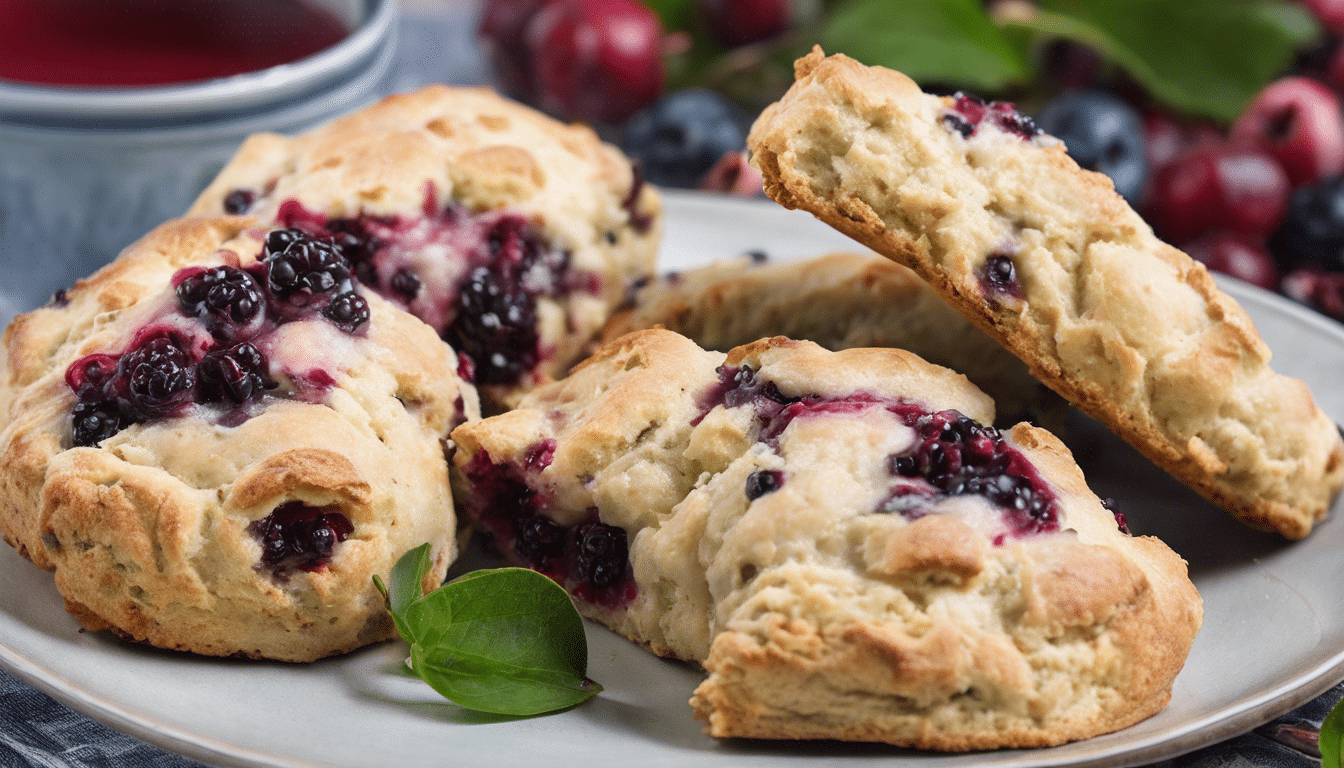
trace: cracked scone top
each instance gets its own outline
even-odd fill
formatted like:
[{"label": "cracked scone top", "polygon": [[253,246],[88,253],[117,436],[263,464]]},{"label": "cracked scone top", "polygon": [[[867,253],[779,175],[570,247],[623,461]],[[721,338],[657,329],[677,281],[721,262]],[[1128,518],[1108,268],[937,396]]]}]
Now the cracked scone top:
[{"label": "cracked scone top", "polygon": [[1325,515],[1344,481],[1344,445],[1334,424],[1317,406],[1305,383],[1276,374],[1269,366],[1270,353],[1241,306],[1218,289],[1204,267],[1160,240],[1114,191],[1106,176],[1079,169],[1058,141],[1041,133],[1007,104],[925,94],[904,74],[816,51],[796,63],[797,80],[785,97],[762,112],[748,137],[753,160],[764,175],[767,194],[788,208],[801,208],[889,258],[912,268],[957,309],[1027,363],[1038,378],[1139,449],[1155,463],[1249,525],[1300,539]]},{"label": "cracked scone top", "polygon": [[831,253],[813,258],[772,262],[746,256],[720,261],[700,268],[670,272],[635,287],[630,300],[604,327],[598,339],[606,343],[630,332],[661,326],[690,338],[700,346],[721,351],[774,335],[815,342],[830,351],[860,347],[894,347],[909,350],[925,360],[960,372],[993,398],[1000,420],[1027,420],[1051,426],[1062,420],[1062,402],[1030,375],[1023,363],[969,323],[911,271],[873,253]]},{"label": "cracked scone top", "polygon": [[485,89],[432,86],[395,96],[294,138],[262,133],[250,138],[189,210],[194,215],[242,214],[335,237],[363,284],[430,324],[464,359],[463,372],[492,400],[505,404],[532,385],[562,375],[635,279],[652,273],[662,225],[659,197],[617,149],[604,143],[586,126],[566,125]]},{"label": "cracked scone top", "polygon": [[1048,745],[1116,730],[1149,716],[1164,707],[1201,621],[1202,605],[1179,557],[1155,539],[1130,537],[1089,489],[1066,449],[1047,432],[1022,424],[1004,432],[980,425],[993,419],[992,403],[961,376],[896,349],[858,349],[832,353],[810,343],[770,338],[724,353],[705,351],[669,330],[631,333],[601,349],[566,379],[535,390],[512,412],[456,428],[455,477],[463,508],[514,561],[546,573],[569,589],[581,611],[659,654],[700,662],[710,672],[691,702],[713,736],[864,740],[943,751]]},{"label": "cracked scone top", "polygon": [[330,245],[287,229],[267,233],[249,218],[169,221],[127,249],[117,260],[38,310],[19,316],[4,333],[0,373],[0,533],[37,566],[52,570],[68,609],[86,625],[157,646],[203,654],[309,661],[390,637],[393,627],[370,577],[386,574],[403,552],[429,541],[433,548],[432,578],[441,578],[455,555],[455,522],[443,445],[452,427],[479,412],[474,389],[456,378],[457,359],[426,325],[349,281],[348,266]]}]

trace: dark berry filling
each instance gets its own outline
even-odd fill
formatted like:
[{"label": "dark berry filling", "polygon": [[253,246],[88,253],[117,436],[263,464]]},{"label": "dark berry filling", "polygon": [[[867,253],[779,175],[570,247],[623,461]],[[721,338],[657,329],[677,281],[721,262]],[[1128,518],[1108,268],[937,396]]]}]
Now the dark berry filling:
[{"label": "dark berry filling", "polygon": [[330,560],[336,544],[346,540],[353,531],[353,525],[335,506],[313,507],[298,501],[291,501],[279,506],[268,516],[250,524],[247,530],[259,539],[262,549],[261,563],[279,576],[294,568],[310,572],[323,570]]},{"label": "dark berry filling", "polygon": [[779,489],[784,483],[784,473],[777,470],[758,470],[748,475],[745,487],[746,496],[748,500],[754,500]]},{"label": "dark berry filling", "polygon": [[256,199],[256,192],[246,189],[235,189],[227,194],[223,201],[224,212],[231,215],[240,215],[249,212]]},{"label": "dark berry filling", "polygon": [[290,200],[280,206],[280,220],[292,229],[329,237],[334,246],[346,259],[355,278],[429,323],[457,351],[472,359],[474,381],[485,384],[513,384],[522,381],[547,355],[538,333],[536,305],[541,297],[559,298],[574,292],[601,294],[603,285],[597,275],[570,269],[570,254],[550,247],[530,221],[516,214],[494,211],[475,214],[454,203],[439,207],[431,190],[426,199],[424,218],[363,215],[355,218],[327,219]]},{"label": "dark berry filling", "polygon": [[339,328],[347,333],[356,333],[369,322],[371,317],[369,304],[365,298],[352,290],[336,295],[322,311],[323,315]]},{"label": "dark berry filling", "polygon": [[1111,512],[1116,522],[1118,528],[1122,533],[1129,534],[1131,533],[1127,524],[1127,520],[1125,515],[1117,509],[1116,502],[1112,499],[1106,498],[1101,500],[1102,505],[1107,511]]},{"label": "dark berry filling", "polygon": [[987,122],[1002,130],[1016,135],[1025,140],[1030,139],[1042,132],[1031,118],[1018,112],[1013,103],[997,101],[987,102],[973,95],[958,91],[953,97],[955,102],[941,118],[944,126],[966,138],[971,137],[982,123]]},{"label": "dark berry filling", "polygon": [[237,267],[220,266],[212,268],[188,268],[178,272],[176,292],[182,312],[189,316],[204,317],[214,335],[228,337],[230,329],[248,324],[262,309],[265,299],[261,286],[251,274]]},{"label": "dark berry filling", "polygon": [[[844,398],[824,398],[816,395],[784,396],[773,382],[763,381],[750,366],[719,368],[720,380],[701,397],[702,415],[719,405],[729,408],[750,405],[754,410],[758,441],[773,445],[789,424],[798,418],[826,414],[850,414],[873,408],[885,408],[917,433],[915,444],[909,451],[889,457],[887,466],[893,475],[921,481],[899,485],[877,511],[902,511],[914,518],[940,497],[977,494],[1001,510],[1015,535],[1049,532],[1058,529],[1057,498],[1024,455],[1007,444],[997,429],[981,425],[953,410],[931,413],[911,402],[887,400],[859,392]],[[752,499],[753,481],[748,480],[747,495]]]},{"label": "dark berry filling", "polygon": [[999,253],[989,256],[980,270],[980,282],[982,292],[990,296],[1004,296],[1019,299],[1023,298],[1024,294],[1016,273],[1016,268],[1011,255]]},{"label": "dark berry filling", "polygon": [[[1058,529],[1057,498],[1021,453],[1007,445],[998,429],[978,423],[951,409],[930,414],[907,408],[893,409],[917,433],[916,443],[909,451],[889,457],[889,468],[894,476],[924,479],[940,496],[981,495],[1006,513],[1006,518],[1017,535],[1049,532]],[[898,487],[897,495],[906,490]]]},{"label": "dark berry filling", "polygon": [[584,520],[572,526],[564,526],[545,516],[548,500],[527,482],[549,464],[555,451],[554,440],[545,440],[528,449],[519,463],[494,464],[487,451],[481,450],[464,469],[471,484],[465,507],[467,513],[490,533],[498,544],[518,562],[555,580],[579,599],[612,608],[629,603],[638,594],[628,562],[628,539],[624,529],[600,523],[597,508],[588,509]]},{"label": "dark berry filling", "polygon": [[299,229],[290,228],[272,231],[266,238],[264,253],[267,266],[267,283],[271,293],[282,299],[299,299],[291,303],[306,304],[312,295],[333,293],[351,278],[349,263],[331,239],[311,235]]}]

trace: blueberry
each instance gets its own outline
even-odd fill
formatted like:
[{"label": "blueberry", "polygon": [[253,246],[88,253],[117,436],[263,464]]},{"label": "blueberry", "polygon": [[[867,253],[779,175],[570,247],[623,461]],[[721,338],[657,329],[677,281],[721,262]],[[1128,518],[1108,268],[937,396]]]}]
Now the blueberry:
[{"label": "blueberry", "polygon": [[1040,128],[1062,140],[1071,156],[1081,167],[1103,173],[1111,178],[1118,193],[1132,204],[1138,200],[1148,173],[1145,155],[1145,143],[1142,120],[1136,111],[1117,97],[1097,91],[1085,90],[1066,94],[1047,105],[1036,120]]},{"label": "blueberry", "polygon": [[1269,242],[1272,255],[1286,266],[1313,265],[1332,272],[1344,271],[1344,177],[1335,177],[1310,185],[1300,187],[1292,193],[1284,220]]},{"label": "blueberry", "polygon": [[710,90],[697,88],[675,92],[635,115],[628,123],[621,142],[622,149],[629,155],[639,160],[646,177],[651,183],[673,187],[693,187],[725,153],[744,149],[746,135],[743,123],[735,107]]}]

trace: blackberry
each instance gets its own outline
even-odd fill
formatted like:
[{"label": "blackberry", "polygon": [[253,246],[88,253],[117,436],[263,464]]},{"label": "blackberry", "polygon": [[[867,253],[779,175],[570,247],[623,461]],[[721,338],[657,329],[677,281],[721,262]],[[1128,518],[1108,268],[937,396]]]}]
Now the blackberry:
[{"label": "blackberry", "polygon": [[125,382],[125,395],[136,417],[147,418],[168,415],[189,400],[195,383],[194,359],[188,349],[187,341],[172,331],[164,330],[152,334],[120,359],[119,375]]},{"label": "blackberry", "polygon": [[239,268],[228,266],[221,266],[194,272],[177,284],[176,293],[182,311],[191,316],[206,315],[212,331],[226,332],[236,326],[246,324],[255,317],[263,306],[264,298],[261,288],[250,274]]},{"label": "blackberry", "polygon": [[389,286],[393,293],[408,303],[414,300],[418,295],[422,286],[422,282],[413,270],[407,268],[401,268],[391,278]]},{"label": "blackberry", "polygon": [[538,341],[534,297],[497,262],[490,267],[481,266],[474,269],[458,295],[457,317],[444,333],[444,337],[454,349],[469,356],[475,363],[475,381],[479,384],[510,384],[518,381],[536,365]]},{"label": "blackberry", "polygon": [[267,365],[263,356],[257,348],[248,342],[233,347],[208,353],[197,366],[198,400],[203,403],[224,403],[243,404],[275,385],[266,375]]},{"label": "blackberry", "polygon": [[314,237],[300,229],[274,230],[268,235],[265,248],[269,290],[278,297],[285,298],[299,292],[314,294],[331,293],[351,278],[349,264],[331,241]]},{"label": "blackberry", "polygon": [[325,317],[342,330],[348,333],[355,333],[370,320],[370,308],[366,299],[355,291],[350,291],[336,295],[322,312]]},{"label": "blackberry", "polygon": [[246,189],[235,189],[227,194],[223,201],[223,209],[225,213],[232,215],[239,215],[247,213],[255,202],[256,195],[254,191]]},{"label": "blackberry", "polygon": [[114,402],[91,402],[79,401],[72,410],[73,446],[93,446],[114,435],[134,422],[125,416]]},{"label": "blackberry", "polygon": [[514,517],[511,522],[515,538],[514,548],[520,558],[531,568],[541,571],[547,571],[553,568],[556,561],[563,557],[567,542],[568,529],[544,517]]},{"label": "blackberry", "polygon": [[784,476],[782,472],[777,470],[758,470],[747,476],[745,491],[748,500],[753,500],[777,490],[784,484]]},{"label": "blackberry", "polygon": [[986,293],[995,293],[1020,298],[1022,297],[1022,290],[1016,274],[1015,265],[1011,256],[1006,254],[994,254],[987,258],[985,263],[981,269],[981,289]]},{"label": "blackberry", "polygon": [[259,539],[262,547],[261,563],[279,574],[293,567],[306,571],[320,570],[328,563],[337,544],[347,539],[353,531],[353,524],[333,507],[313,507],[298,501],[285,502],[268,516],[250,524],[247,530]]},{"label": "blackberry", "polygon": [[578,577],[589,581],[594,587],[603,588],[616,584],[625,573],[628,560],[627,534],[624,529],[599,523],[590,523],[574,529],[577,554],[574,562]]}]

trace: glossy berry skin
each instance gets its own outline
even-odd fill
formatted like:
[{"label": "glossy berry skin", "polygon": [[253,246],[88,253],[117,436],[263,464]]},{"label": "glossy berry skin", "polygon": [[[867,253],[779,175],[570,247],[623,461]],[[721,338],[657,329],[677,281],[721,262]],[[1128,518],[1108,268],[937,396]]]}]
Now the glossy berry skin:
[{"label": "glossy berry skin", "polygon": [[1293,187],[1311,183],[1344,172],[1344,121],[1339,100],[1329,88],[1307,77],[1287,77],[1274,82],[1261,91],[1233,125],[1229,134],[1233,140],[1250,143],[1260,147],[1278,160],[1285,170]]},{"label": "glossy berry skin", "polygon": [[545,6],[553,4],[556,0],[490,0],[483,5],[479,30],[491,58],[494,71],[504,92],[529,102],[536,94],[531,78],[530,54],[526,42],[526,29],[533,17]]},{"label": "glossy berry skin", "polygon": [[351,277],[348,262],[332,242],[309,234],[299,229],[286,229],[272,231],[267,238],[265,247],[268,287],[275,296],[285,298],[298,294],[325,294],[336,290]]},{"label": "glossy berry skin", "polygon": [[628,562],[628,549],[627,534],[624,529],[600,523],[591,523],[575,528],[573,534],[577,551],[575,563],[578,574],[597,588],[605,588],[616,584],[625,574]]},{"label": "glossy berry skin", "polygon": [[774,37],[788,28],[791,23],[791,3],[787,0],[698,0],[697,4],[706,28],[713,37],[727,46],[734,47],[748,44]]},{"label": "glossy berry skin", "polygon": [[627,125],[620,144],[623,151],[639,161],[647,180],[658,185],[687,188],[695,187],[704,176],[727,153],[745,148],[746,130],[735,108],[712,90],[695,88],[675,92],[634,116]]},{"label": "glossy berry skin", "polygon": [[72,442],[74,446],[92,446],[114,435],[134,423],[133,419],[126,416],[114,402],[90,402],[80,401],[75,406],[72,413],[72,423],[73,433]]},{"label": "glossy berry skin", "polygon": [[349,291],[336,295],[323,309],[321,314],[343,331],[352,334],[357,333],[366,326],[371,317],[370,307],[366,299],[355,291]]},{"label": "glossy berry skin", "polygon": [[1308,265],[1328,271],[1344,271],[1344,177],[1335,177],[1316,184],[1302,187],[1293,192],[1283,224],[1269,241],[1271,252],[1284,265]]},{"label": "glossy berry skin", "polygon": [[317,508],[295,500],[281,505],[266,517],[251,523],[247,528],[259,541],[262,548],[261,563],[280,576],[294,568],[310,572],[324,569],[332,556],[336,545],[348,538],[354,527],[345,516],[333,508]]},{"label": "glossy berry skin", "polygon": [[1063,141],[1070,156],[1083,168],[1100,172],[1111,178],[1117,193],[1133,204],[1137,201],[1143,189],[1148,173],[1142,118],[1135,110],[1119,98],[1100,91],[1087,90],[1066,94],[1050,103],[1035,119],[1039,128]]},{"label": "glossy berry skin", "polygon": [[121,358],[118,375],[125,383],[125,397],[133,411],[144,418],[153,418],[167,415],[191,400],[195,379],[194,363],[188,341],[172,331],[164,330],[151,333],[139,341],[138,345]]},{"label": "glossy berry skin", "polygon": [[1215,228],[1255,236],[1266,236],[1280,224],[1285,212],[1290,187],[1287,176],[1277,161],[1259,149],[1230,145],[1196,147],[1157,171],[1153,179],[1145,216],[1160,236],[1172,243],[1187,242]]},{"label": "glossy berry skin", "polygon": [[176,293],[182,311],[189,316],[205,316],[209,327],[216,336],[228,336],[230,331],[253,320],[261,310],[265,301],[262,288],[251,275],[239,268],[228,266],[219,266],[190,273],[177,284]]},{"label": "glossy berry skin", "polygon": [[1183,245],[1181,249],[1210,269],[1236,278],[1271,291],[1276,290],[1279,279],[1279,268],[1260,239],[1226,232],[1214,232]]},{"label": "glossy berry skin", "polygon": [[197,367],[198,400],[203,403],[223,403],[242,404],[276,385],[267,376],[267,365],[263,355],[253,344],[245,342],[230,348],[212,351],[204,356]]},{"label": "glossy berry skin", "polygon": [[748,475],[745,488],[745,493],[748,500],[754,500],[777,490],[784,484],[784,476],[782,472],[777,470],[758,470]]},{"label": "glossy berry skin", "polygon": [[665,73],[660,50],[662,34],[661,23],[654,12],[636,0],[560,0],[537,13],[528,25],[526,36],[532,77],[542,109],[565,118],[617,124],[656,100],[663,88]]}]

